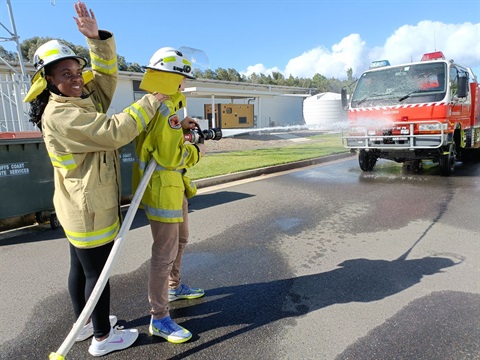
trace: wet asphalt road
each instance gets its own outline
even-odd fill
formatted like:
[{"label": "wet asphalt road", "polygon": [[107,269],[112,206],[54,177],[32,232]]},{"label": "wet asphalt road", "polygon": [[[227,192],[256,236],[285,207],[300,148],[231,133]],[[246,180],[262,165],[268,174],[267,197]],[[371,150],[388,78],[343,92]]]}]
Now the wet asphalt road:
[{"label": "wet asphalt road", "polygon": [[[132,348],[105,356],[105,359],[366,359],[480,359],[480,164],[461,165],[452,177],[439,177],[437,166],[427,166],[421,175],[404,172],[400,164],[380,161],[373,173],[361,173],[354,158],[202,190],[190,203],[190,222],[191,240],[184,259],[183,279],[188,285],[204,287],[205,298],[191,301],[178,301],[171,304],[171,317],[195,334],[190,342],[176,345],[148,335],[147,271],[151,239],[148,223],[141,211],[137,216],[111,280],[113,314],[117,315],[122,325],[139,328],[140,337]],[[58,349],[73,324],[66,284],[68,268],[68,248],[62,231],[41,226],[0,235],[1,302],[0,359],[46,359],[49,353]],[[90,341],[74,344],[66,359],[92,359],[86,352]]]}]

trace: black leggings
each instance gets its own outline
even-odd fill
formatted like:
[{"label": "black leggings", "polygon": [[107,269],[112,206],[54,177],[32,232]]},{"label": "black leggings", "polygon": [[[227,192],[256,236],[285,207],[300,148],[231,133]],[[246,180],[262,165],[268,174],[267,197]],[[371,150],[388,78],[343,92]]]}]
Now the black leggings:
[{"label": "black leggings", "polygon": [[[72,301],[75,318],[78,319],[99,278],[108,257],[113,246],[113,241],[107,244],[96,248],[86,249],[79,249],[70,244],[70,270],[68,280],[68,285],[70,296]],[[100,338],[109,334],[111,326],[109,321],[110,305],[110,292],[109,281],[106,286],[95,307],[92,313],[92,319],[95,337]]]}]

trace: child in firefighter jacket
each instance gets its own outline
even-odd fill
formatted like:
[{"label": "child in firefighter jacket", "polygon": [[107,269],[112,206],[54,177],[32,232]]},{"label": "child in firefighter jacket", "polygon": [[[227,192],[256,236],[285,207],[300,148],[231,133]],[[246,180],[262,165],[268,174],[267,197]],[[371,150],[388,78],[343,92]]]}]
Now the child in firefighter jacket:
[{"label": "child in firefighter jacket", "polygon": [[188,130],[195,126],[194,119],[187,117],[180,122],[177,112],[186,105],[186,99],[182,92],[186,78],[192,78],[190,63],[179,50],[171,48],[161,48],[152,57],[140,85],[143,90],[168,96],[163,102],[147,130],[136,139],[136,161],[133,166],[132,187],[135,190],[148,164],[152,158],[156,161],[156,167],[143,196],[141,204],[150,222],[153,240],[148,289],[151,318],[149,332],[153,335],[162,337],[173,343],[181,343],[189,340],[193,334],[177,324],[170,318],[168,302],[180,299],[194,299],[204,295],[204,290],[181,284],[180,269],[184,249],[188,241],[188,199],[196,194],[196,185],[187,177],[187,169],[198,163],[204,152],[204,145],[185,143],[183,130]]}]

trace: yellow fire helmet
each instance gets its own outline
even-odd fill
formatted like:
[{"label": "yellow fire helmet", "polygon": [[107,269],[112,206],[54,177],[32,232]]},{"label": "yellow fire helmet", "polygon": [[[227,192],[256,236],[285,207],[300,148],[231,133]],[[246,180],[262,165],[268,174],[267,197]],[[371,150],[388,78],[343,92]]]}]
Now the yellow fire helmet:
[{"label": "yellow fire helmet", "polygon": [[141,82],[140,87],[141,89],[152,92],[156,92],[168,95],[173,95],[177,93],[183,77],[191,79],[195,79],[192,73],[192,64],[180,51],[170,47],[163,47],[156,51],[151,58],[149,63],[146,67],[146,71]]},{"label": "yellow fire helmet", "polygon": [[57,40],[51,40],[40,46],[36,51],[34,55],[34,66],[36,70],[35,74],[32,78],[32,85],[43,72],[45,66],[60,60],[71,58],[77,59],[82,67],[83,68],[87,64],[87,60],[84,58],[75,54],[72,49]]},{"label": "yellow fire helmet", "polygon": [[192,73],[192,65],[191,61],[186,58],[182,53],[182,52],[171,47],[163,47],[156,51],[151,58],[149,64],[145,67],[154,70],[162,71],[170,73],[175,73],[186,77],[190,79],[195,79]]}]

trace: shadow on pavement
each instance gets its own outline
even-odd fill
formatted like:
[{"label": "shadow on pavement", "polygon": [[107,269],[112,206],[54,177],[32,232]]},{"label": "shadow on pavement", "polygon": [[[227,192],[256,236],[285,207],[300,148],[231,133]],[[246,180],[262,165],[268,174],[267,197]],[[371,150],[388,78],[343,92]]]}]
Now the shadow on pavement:
[{"label": "shadow on pavement", "polygon": [[253,195],[244,193],[228,191],[220,191],[212,194],[203,194],[197,195],[191,199],[189,199],[189,212],[201,210],[207,208],[213,207],[219,205],[241,200],[252,197]]},{"label": "shadow on pavement", "polygon": [[183,352],[181,356],[175,356],[170,359],[179,359],[193,354],[215,344],[281,319],[300,316],[332,305],[353,302],[368,302],[380,300],[400,292],[418,283],[425,276],[440,273],[444,269],[458,264],[451,259],[438,257],[427,257],[419,259],[407,260],[400,258],[392,261],[382,260],[354,259],[345,261],[338,265],[340,268],[328,272],[275,281],[210,289],[205,300],[198,300],[199,304],[185,308],[174,310],[175,317],[200,317],[185,321],[182,325],[189,329],[195,329],[195,333],[203,333],[219,327],[241,325],[241,328],[224,334]]}]

